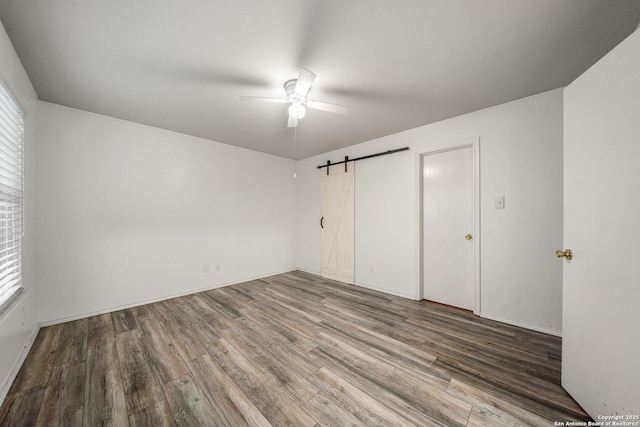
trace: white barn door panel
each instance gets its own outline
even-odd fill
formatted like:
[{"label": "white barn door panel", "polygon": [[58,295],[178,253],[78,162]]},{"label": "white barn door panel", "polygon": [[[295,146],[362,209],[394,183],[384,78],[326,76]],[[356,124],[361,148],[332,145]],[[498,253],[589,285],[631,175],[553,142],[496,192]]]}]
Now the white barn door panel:
[{"label": "white barn door panel", "polygon": [[349,162],[345,172],[345,163],[320,169],[321,177],[321,253],[321,276],[350,284],[354,284],[355,256],[355,234],[354,213],[355,209],[354,188],[354,172],[355,166],[354,162]]}]

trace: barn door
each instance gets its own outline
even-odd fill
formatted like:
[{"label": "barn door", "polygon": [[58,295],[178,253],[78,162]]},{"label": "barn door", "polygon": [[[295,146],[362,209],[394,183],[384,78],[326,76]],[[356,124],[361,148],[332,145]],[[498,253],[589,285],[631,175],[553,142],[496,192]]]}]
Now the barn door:
[{"label": "barn door", "polygon": [[350,284],[354,284],[355,255],[354,214],[354,174],[355,162],[351,162],[344,164],[336,165],[321,169],[321,218],[320,222],[321,232],[321,276]]}]

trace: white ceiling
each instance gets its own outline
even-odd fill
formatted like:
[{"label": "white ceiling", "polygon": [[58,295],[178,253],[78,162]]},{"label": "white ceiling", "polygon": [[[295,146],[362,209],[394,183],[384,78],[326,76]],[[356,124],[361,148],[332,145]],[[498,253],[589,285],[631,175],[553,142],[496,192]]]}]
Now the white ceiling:
[{"label": "white ceiling", "polygon": [[[635,29],[640,19],[640,1],[634,0],[119,0],[1,0],[0,17],[41,100],[59,104],[291,158],[303,158],[567,85]],[[286,105],[241,102],[240,95],[283,97],[283,82],[297,77],[300,67],[307,67],[318,75],[309,95],[312,99],[351,106],[348,117],[310,109],[298,128],[296,145],[293,129],[287,127]]]}]

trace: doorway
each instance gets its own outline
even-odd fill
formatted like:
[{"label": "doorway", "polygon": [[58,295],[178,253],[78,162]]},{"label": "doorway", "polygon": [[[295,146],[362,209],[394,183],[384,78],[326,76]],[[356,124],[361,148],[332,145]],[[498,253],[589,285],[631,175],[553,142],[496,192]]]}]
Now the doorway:
[{"label": "doorway", "polygon": [[421,236],[421,298],[473,311],[476,315],[480,313],[479,280],[479,139],[474,139],[438,147],[420,154]]}]

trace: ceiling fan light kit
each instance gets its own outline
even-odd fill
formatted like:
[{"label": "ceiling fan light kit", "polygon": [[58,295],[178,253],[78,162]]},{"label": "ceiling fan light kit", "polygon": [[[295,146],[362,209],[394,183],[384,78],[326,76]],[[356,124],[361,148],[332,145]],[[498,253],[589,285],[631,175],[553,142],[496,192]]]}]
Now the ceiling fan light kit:
[{"label": "ceiling fan light kit", "polygon": [[288,110],[290,116],[292,116],[296,119],[303,119],[306,113],[305,109],[302,103],[296,101],[292,103]]},{"label": "ceiling fan light kit", "polygon": [[287,98],[254,97],[248,96],[242,96],[241,99],[253,101],[276,103],[290,103],[288,110],[289,115],[287,125],[287,127],[297,127],[299,120],[305,117],[306,111],[305,107],[309,108],[333,113],[346,115],[349,111],[349,107],[323,102],[308,100],[307,96],[316,77],[314,73],[304,68],[302,68],[297,79],[289,80],[283,84]]}]

